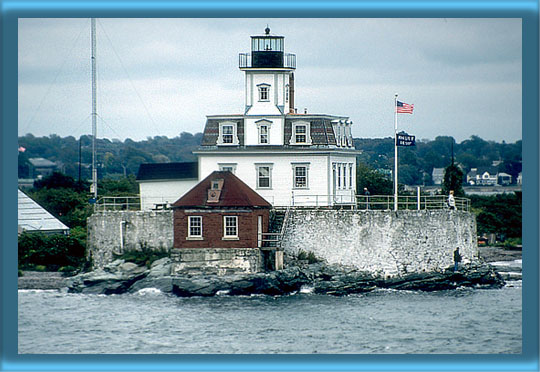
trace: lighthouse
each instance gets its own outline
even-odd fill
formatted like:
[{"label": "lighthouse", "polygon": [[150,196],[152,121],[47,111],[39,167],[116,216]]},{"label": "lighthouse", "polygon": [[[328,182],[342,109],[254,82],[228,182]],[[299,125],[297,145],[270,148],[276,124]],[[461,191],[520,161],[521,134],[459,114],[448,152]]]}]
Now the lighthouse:
[{"label": "lighthouse", "polygon": [[330,206],[355,203],[356,186],[356,154],[351,133],[352,122],[349,117],[324,114],[313,114],[306,111],[300,112],[294,107],[295,97],[294,75],[296,71],[296,54],[285,53],[285,37],[272,34],[268,26],[262,35],[251,36],[251,52],[239,54],[239,69],[244,72],[245,84],[245,103],[244,112],[240,114],[208,115],[201,146],[195,153],[198,157],[199,179],[203,178],[215,171],[231,171],[274,206]]}]

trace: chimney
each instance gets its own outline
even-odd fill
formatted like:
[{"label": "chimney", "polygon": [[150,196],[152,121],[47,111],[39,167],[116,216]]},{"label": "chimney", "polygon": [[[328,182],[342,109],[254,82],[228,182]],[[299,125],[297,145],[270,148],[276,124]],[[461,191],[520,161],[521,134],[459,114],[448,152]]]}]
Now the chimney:
[{"label": "chimney", "polygon": [[295,101],[295,97],[294,78],[294,73],[292,73],[290,74],[289,83],[289,113],[295,113],[294,105]]}]

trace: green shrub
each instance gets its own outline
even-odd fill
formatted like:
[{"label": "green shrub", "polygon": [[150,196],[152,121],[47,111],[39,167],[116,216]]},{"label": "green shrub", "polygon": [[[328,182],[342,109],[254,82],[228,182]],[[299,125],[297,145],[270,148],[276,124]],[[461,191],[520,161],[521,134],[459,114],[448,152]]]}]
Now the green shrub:
[{"label": "green shrub", "polygon": [[74,236],[56,234],[54,235],[47,235],[40,233],[35,233],[23,232],[18,239],[18,258],[19,268],[34,268],[35,270],[42,271],[46,270],[55,271],[64,266],[81,267],[85,261],[85,242]]}]

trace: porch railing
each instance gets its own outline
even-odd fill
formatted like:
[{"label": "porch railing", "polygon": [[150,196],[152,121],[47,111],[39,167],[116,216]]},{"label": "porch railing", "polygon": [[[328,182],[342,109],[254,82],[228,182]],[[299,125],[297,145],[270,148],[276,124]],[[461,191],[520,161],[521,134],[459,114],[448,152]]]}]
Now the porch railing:
[{"label": "porch railing", "polygon": [[94,205],[94,211],[119,210],[141,210],[141,204],[139,196],[121,196],[113,197],[103,196],[105,197],[100,197]]}]

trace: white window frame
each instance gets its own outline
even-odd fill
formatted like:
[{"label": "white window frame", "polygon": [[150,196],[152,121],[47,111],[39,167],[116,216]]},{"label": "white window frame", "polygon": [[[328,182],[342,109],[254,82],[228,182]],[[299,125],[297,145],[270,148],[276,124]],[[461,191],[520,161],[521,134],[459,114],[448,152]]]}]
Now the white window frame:
[{"label": "white window frame", "polygon": [[349,170],[349,188],[352,189],[353,189],[353,164],[351,163],[348,164]]},{"label": "white window frame", "polygon": [[[223,216],[223,240],[238,240],[238,216]],[[230,234],[227,234],[227,228],[233,228],[235,229],[235,233],[234,235]],[[235,221],[233,225],[227,223],[231,221]]]},{"label": "white window frame", "polygon": [[219,171],[223,171],[230,170],[227,168],[230,168],[231,173],[235,174],[236,173],[237,163],[218,163]]},{"label": "white window frame", "polygon": [[[218,135],[217,145],[237,145],[239,144],[237,132],[237,123],[235,122],[227,121],[225,122],[220,122],[219,125],[219,137]],[[226,144],[224,141],[224,128],[230,126],[233,128],[232,138],[232,142],[228,142]]]},{"label": "white window frame", "polygon": [[[256,170],[256,188],[259,189],[266,189],[264,190],[272,189],[272,176],[273,164],[271,163],[257,163],[255,164]],[[268,174],[269,182],[269,186],[261,186],[260,183],[260,179],[259,172],[261,167],[267,167],[269,171],[269,176]]]},{"label": "white window frame", "polygon": [[[292,128],[291,138],[289,142],[289,144],[296,145],[311,145],[312,141],[310,131],[310,123],[305,121],[297,121],[299,122],[294,122],[293,121],[291,130]],[[304,142],[297,142],[297,141],[296,137],[297,133],[296,127],[304,126],[306,130],[305,133],[306,141]]]},{"label": "white window frame", "polygon": [[[256,121],[256,122],[258,134],[258,144],[265,145],[271,144],[270,143],[270,134],[272,123],[271,121],[264,119],[263,119]],[[262,132],[262,127],[266,127],[267,128],[266,139],[267,137],[267,142],[263,142],[261,141],[263,133]]]},{"label": "white window frame", "polygon": [[[293,185],[293,189],[304,190],[309,189],[309,171],[310,163],[292,163],[293,179],[292,178]],[[305,177],[305,186],[297,186],[297,177]],[[296,172],[298,168],[305,168],[305,176],[297,176]]]},{"label": "white window frame", "polygon": [[[203,229],[202,216],[188,216],[188,235],[186,239],[191,240],[202,240],[203,238]],[[192,234],[192,228],[196,228],[198,227],[200,230],[200,234]],[[199,221],[199,226],[194,226],[193,225],[192,219],[198,219]]]},{"label": "white window frame", "polygon": [[[270,100],[270,89],[271,85],[266,83],[262,83],[257,85],[258,91],[258,101],[261,102],[269,102]],[[263,93],[265,96],[267,97],[263,97]]]}]

